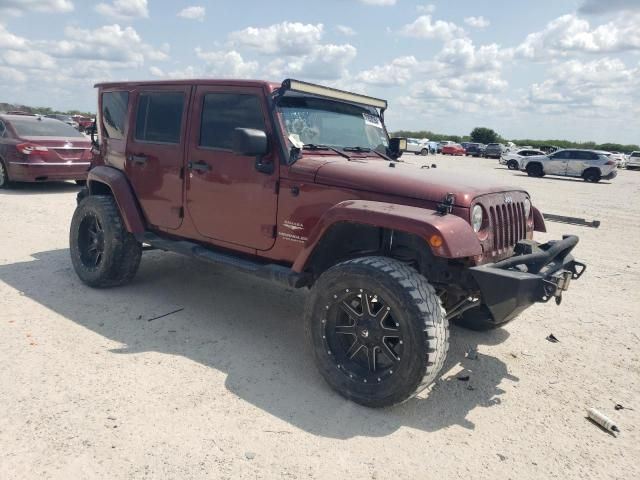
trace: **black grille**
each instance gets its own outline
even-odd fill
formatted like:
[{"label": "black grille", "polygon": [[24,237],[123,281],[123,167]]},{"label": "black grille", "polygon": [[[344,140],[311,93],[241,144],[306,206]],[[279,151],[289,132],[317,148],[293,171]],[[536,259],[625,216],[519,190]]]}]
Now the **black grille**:
[{"label": "black grille", "polygon": [[518,241],[526,238],[526,221],[524,213],[524,202],[515,202],[513,203],[508,203],[491,206],[489,210],[490,220],[493,237],[493,244],[494,250],[502,250],[514,247]]}]

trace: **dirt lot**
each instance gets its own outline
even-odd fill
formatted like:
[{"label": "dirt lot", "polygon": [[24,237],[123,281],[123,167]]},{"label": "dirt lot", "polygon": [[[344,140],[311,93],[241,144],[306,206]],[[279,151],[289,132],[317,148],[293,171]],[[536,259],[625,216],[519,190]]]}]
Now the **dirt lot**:
[{"label": "dirt lot", "polygon": [[[640,272],[640,171],[621,171],[617,179],[595,185],[569,179],[536,179],[498,167],[496,160],[438,157],[438,168],[484,175],[529,190],[541,211],[602,220],[600,229],[548,223],[549,233],[538,238],[558,238],[563,232],[581,235],[578,256],[590,265],[584,278],[573,284],[562,305],[536,305],[506,328],[483,334],[453,328],[449,360],[442,377],[431,392],[392,410],[371,410],[354,405],[331,391],[315,370],[300,321],[306,293],[286,289],[249,277],[169,254],[146,253],[136,281],[124,288],[98,291],[83,287],[73,272],[68,255],[68,226],[75,204],[76,186],[70,183],[23,186],[0,193],[0,463],[1,479],[160,478],[481,478],[502,479],[557,478],[568,479],[640,478],[640,327],[638,323]],[[622,434],[616,439],[585,420],[585,407],[595,406],[619,423]],[[180,312],[155,320],[147,319],[182,308]],[[467,383],[456,379],[462,371],[471,378]],[[634,409],[614,410],[616,402]],[[552,332],[561,342],[544,340]],[[424,163],[423,156],[407,159]]]}]

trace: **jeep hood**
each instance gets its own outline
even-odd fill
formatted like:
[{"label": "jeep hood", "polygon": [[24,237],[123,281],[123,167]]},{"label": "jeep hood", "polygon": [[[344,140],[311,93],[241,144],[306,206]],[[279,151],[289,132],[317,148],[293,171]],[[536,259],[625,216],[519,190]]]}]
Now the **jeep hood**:
[{"label": "jeep hood", "polygon": [[524,191],[520,188],[499,185],[490,179],[474,175],[460,174],[435,168],[422,168],[412,164],[401,162],[392,163],[382,160],[359,159],[333,161],[320,164],[315,176],[315,183],[357,190],[366,191],[435,202],[442,202],[447,193],[453,193],[455,197],[455,205],[468,208],[473,200],[481,195],[511,191]]}]

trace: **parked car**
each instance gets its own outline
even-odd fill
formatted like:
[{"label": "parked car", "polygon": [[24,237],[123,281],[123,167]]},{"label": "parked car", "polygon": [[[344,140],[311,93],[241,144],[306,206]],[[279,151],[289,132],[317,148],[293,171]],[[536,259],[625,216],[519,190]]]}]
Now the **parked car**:
[{"label": "parked car", "polygon": [[536,156],[543,156],[546,154],[540,150],[530,149],[525,148],[508,153],[505,153],[500,157],[499,162],[500,164],[505,165],[511,170],[517,170],[520,168],[520,164],[521,160],[525,157]]},{"label": "parked car", "polygon": [[629,156],[626,163],[626,169],[630,170],[640,168],[640,151],[633,151]]},{"label": "parked car", "polygon": [[440,141],[438,144],[437,154],[438,153],[442,153],[442,148],[447,145],[451,145],[456,143],[457,142],[449,141]]},{"label": "parked car", "polygon": [[610,152],[609,158],[613,159],[616,163],[617,168],[624,168],[626,167],[627,159],[625,155],[623,153],[613,151],[615,152]]},{"label": "parked car", "polygon": [[556,146],[546,145],[542,145],[544,146],[539,147],[539,151],[540,150],[546,153],[544,154],[549,154],[554,153],[554,152],[559,150],[560,148]]},{"label": "parked car", "polygon": [[568,176],[582,178],[586,181],[596,183],[602,179],[607,180],[617,177],[616,162],[609,157],[608,153],[596,150],[564,149],[553,153],[549,155],[524,157],[520,164],[520,169],[532,177],[541,177],[547,175]]},{"label": "parked car", "polygon": [[79,115],[72,115],[71,117],[78,125],[78,130],[82,132],[86,131],[88,129],[92,126],[95,121],[95,119]]},{"label": "parked car", "polygon": [[482,155],[483,151],[482,144],[478,143],[468,143],[466,147],[465,148],[465,154],[468,156],[479,157]]},{"label": "parked car", "polygon": [[14,111],[10,111],[5,114],[10,115],[30,116],[36,116],[36,115],[30,112],[16,110]]},{"label": "parked car", "polygon": [[451,318],[477,328],[491,328],[513,319],[531,304],[561,297],[572,279],[578,279],[585,267],[569,254],[579,239],[570,235],[552,244],[539,245],[531,241],[534,230],[544,231],[544,220],[526,192],[397,161],[406,139],[388,139],[381,113],[387,108],[387,101],[294,80],[279,83],[209,79],[148,82],[119,82],[98,85],[100,148],[70,225],[71,264],[82,281],[92,287],[109,287],[130,282],[138,269],[145,244],[276,281],[290,288],[311,288],[303,322],[317,367],[330,386],[347,398],[370,407],[384,407],[405,401],[438,379],[448,348],[448,323]]},{"label": "parked car", "polygon": [[459,144],[453,143],[451,144],[443,145],[442,150],[442,154],[445,155],[457,155],[464,156],[465,154],[465,149]]},{"label": "parked car", "polygon": [[43,117],[1,114],[0,119],[0,188],[6,188],[13,182],[39,182],[55,180],[75,180],[79,182],[85,181],[91,158],[91,143],[87,138],[72,127],[60,121]]},{"label": "parked car", "polygon": [[70,115],[60,114],[48,114],[44,116],[47,118],[55,119],[63,122],[73,127],[74,128],[79,129],[79,125],[78,124]]},{"label": "parked car", "polygon": [[499,159],[505,151],[505,147],[499,143],[488,143],[482,155],[487,158],[494,158]]},{"label": "parked car", "polygon": [[427,155],[429,152],[429,139],[423,139],[407,138],[407,153],[413,153],[416,155]]}]

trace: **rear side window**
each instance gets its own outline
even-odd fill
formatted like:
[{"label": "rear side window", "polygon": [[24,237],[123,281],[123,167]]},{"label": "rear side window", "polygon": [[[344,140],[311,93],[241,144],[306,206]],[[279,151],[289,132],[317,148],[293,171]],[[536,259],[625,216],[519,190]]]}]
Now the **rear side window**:
[{"label": "rear side window", "polygon": [[141,141],[153,143],[161,143],[176,144],[180,143],[180,139],[184,101],[184,94],[181,92],[150,92],[148,93],[141,93],[138,100],[138,106],[136,116],[135,139]]},{"label": "rear side window", "polygon": [[124,91],[116,91],[114,92],[106,92],[102,94],[102,119],[106,137],[113,139],[123,140],[125,136],[128,102],[129,93]]},{"label": "rear side window", "polygon": [[230,150],[232,146],[232,134],[235,128],[249,128],[261,130],[265,130],[264,118],[258,97],[253,95],[229,93],[213,93],[205,95],[203,103],[199,145],[204,147]]}]

